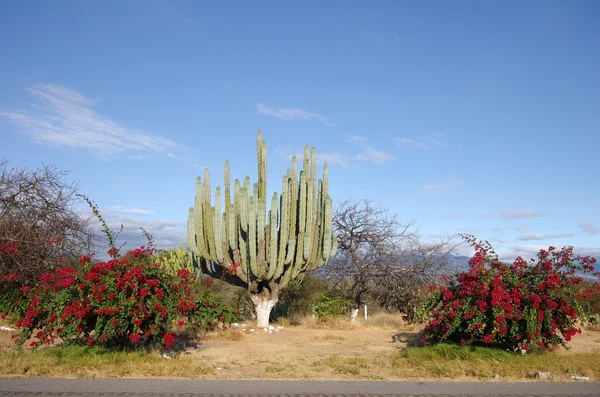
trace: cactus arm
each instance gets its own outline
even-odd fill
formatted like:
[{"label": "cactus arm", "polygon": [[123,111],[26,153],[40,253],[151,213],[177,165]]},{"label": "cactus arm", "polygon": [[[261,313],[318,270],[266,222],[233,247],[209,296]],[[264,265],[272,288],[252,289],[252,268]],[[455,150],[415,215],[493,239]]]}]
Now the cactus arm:
[{"label": "cactus arm", "polygon": [[[318,180],[316,173],[316,150],[305,145],[302,169],[299,173],[296,156],[292,158],[292,166],[283,177],[281,195],[274,193],[271,200],[271,207],[267,209],[267,171],[266,167],[267,147],[260,130],[257,135],[257,152],[258,182],[252,185],[248,176],[242,183],[236,179],[231,193],[230,164],[225,161],[223,200],[223,208],[221,202],[221,190],[217,187],[215,191],[215,205],[211,206],[210,174],[205,169],[204,180],[197,178],[195,205],[189,212],[187,227],[188,248],[191,254],[191,261],[205,273],[236,285],[245,286],[253,294],[265,288],[275,294],[292,279],[302,279],[306,273],[323,265],[335,252],[337,241],[332,237],[331,216],[331,199],[328,194],[328,182],[327,165],[323,170],[323,180]],[[231,267],[235,262],[241,265],[233,272]]]}]

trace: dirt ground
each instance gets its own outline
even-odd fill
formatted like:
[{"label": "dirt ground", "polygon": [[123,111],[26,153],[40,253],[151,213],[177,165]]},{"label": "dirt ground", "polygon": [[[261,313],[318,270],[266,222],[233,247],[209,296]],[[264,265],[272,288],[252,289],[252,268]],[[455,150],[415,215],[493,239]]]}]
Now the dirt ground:
[{"label": "dirt ground", "polygon": [[[217,334],[210,335],[195,349],[188,350],[184,354],[199,358],[206,364],[218,370],[214,371],[220,379],[243,379],[264,378],[266,373],[281,379],[354,379],[359,372],[362,379],[379,379],[393,379],[399,377],[392,364],[399,350],[404,349],[414,339],[415,331],[410,329],[403,331],[389,329],[367,328],[336,330],[309,329],[292,327],[270,334],[259,332],[251,333],[243,332],[239,340]],[[570,344],[569,351],[561,349],[560,354],[571,354],[581,352],[600,352],[600,332],[585,332],[577,335]],[[400,341],[392,342],[392,335],[398,335]]]},{"label": "dirt ground", "polygon": [[[197,348],[186,352],[194,357],[201,359],[205,364],[221,369],[216,372],[221,379],[259,378],[269,373],[276,377],[286,379],[321,379],[344,378],[352,379],[358,369],[367,369],[377,361],[381,367],[381,361],[392,363],[399,349],[406,347],[406,341],[392,342],[392,335],[398,333],[391,330],[372,329],[348,330],[328,330],[293,328],[286,328],[281,331],[272,333],[257,332],[253,333],[245,332],[240,340],[229,341],[222,337],[209,335]],[[386,372],[373,375],[372,379],[387,379],[394,377],[392,365],[385,368]]]},{"label": "dirt ground", "polygon": [[[408,328],[404,331],[391,329],[362,327],[355,329],[338,330],[334,329],[316,329],[297,327],[287,327],[279,332],[270,333],[241,331],[242,325],[240,329],[209,334],[194,347],[186,349],[181,355],[187,358],[196,358],[214,371],[211,377],[218,379],[257,379],[261,378],[294,379],[353,379],[357,378],[378,380],[399,378],[392,364],[399,351],[406,347],[415,335],[415,330]],[[570,344],[571,349],[567,351],[561,350],[559,354],[569,354],[581,352],[600,352],[600,332],[584,331],[581,335],[577,335]],[[0,349],[15,348],[10,339],[10,332],[0,331]],[[392,335],[398,335],[398,341],[392,342]]]}]

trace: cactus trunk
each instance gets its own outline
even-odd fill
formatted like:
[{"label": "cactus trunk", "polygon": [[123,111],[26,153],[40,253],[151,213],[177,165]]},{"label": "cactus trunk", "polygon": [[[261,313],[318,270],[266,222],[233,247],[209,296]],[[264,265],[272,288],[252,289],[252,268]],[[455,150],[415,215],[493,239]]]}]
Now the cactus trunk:
[{"label": "cactus trunk", "polygon": [[269,319],[271,311],[278,301],[278,292],[273,293],[265,292],[258,294],[251,294],[251,299],[255,306],[255,310],[257,319],[257,328],[263,328],[268,327],[269,323]]}]

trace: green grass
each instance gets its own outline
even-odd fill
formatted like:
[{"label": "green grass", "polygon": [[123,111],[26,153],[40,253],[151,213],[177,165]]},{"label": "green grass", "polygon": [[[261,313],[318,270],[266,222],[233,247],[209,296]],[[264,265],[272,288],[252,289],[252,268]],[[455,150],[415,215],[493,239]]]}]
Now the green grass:
[{"label": "green grass", "polygon": [[393,364],[398,376],[405,378],[414,378],[491,379],[497,374],[504,379],[522,379],[529,376],[538,371],[551,372],[554,378],[568,378],[572,375],[588,376],[593,379],[600,379],[600,355],[596,353],[584,353],[562,354],[558,352],[531,352],[525,355],[517,355],[498,349],[488,347],[464,346],[443,343],[438,345],[421,347],[410,347],[399,353]]}]

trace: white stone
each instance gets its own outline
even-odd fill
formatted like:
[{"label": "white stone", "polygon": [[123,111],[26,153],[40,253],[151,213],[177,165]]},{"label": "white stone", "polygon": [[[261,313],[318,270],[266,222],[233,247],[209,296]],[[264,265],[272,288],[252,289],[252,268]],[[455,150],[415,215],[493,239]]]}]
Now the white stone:
[{"label": "white stone", "polygon": [[539,371],[534,374],[535,379],[536,378],[541,379],[548,379],[551,377],[551,373],[549,372],[539,372]]},{"label": "white stone", "polygon": [[15,332],[16,330],[16,329],[6,326],[0,326],[0,331]]},{"label": "white stone", "polygon": [[249,332],[255,332],[255,329],[249,329]]},{"label": "white stone", "polygon": [[269,332],[271,332],[275,330],[275,327],[271,325],[270,324],[267,328]]},{"label": "white stone", "polygon": [[232,323],[231,326],[231,328],[239,328],[239,324],[237,323]]},{"label": "white stone", "polygon": [[588,381],[591,379],[588,377],[582,376],[578,376],[574,375],[573,374],[572,379],[582,381]]}]

